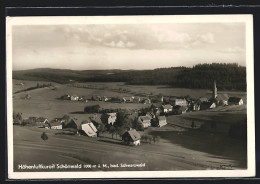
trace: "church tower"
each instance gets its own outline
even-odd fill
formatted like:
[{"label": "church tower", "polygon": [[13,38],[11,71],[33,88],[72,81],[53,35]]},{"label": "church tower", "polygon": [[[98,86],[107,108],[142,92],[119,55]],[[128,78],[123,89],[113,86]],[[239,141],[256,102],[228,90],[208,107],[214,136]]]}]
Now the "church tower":
[{"label": "church tower", "polygon": [[215,99],[216,99],[217,95],[217,91],[216,82],[214,79],[213,87],[213,91],[212,98]]}]

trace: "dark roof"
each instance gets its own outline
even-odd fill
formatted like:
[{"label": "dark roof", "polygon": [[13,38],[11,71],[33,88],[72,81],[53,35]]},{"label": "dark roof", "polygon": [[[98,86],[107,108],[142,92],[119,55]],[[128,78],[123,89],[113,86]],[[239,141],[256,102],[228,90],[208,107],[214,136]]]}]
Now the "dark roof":
[{"label": "dark roof", "polygon": [[237,103],[242,99],[239,97],[230,97],[228,101],[231,102],[237,102]]},{"label": "dark roof", "polygon": [[148,116],[139,116],[139,117],[142,121],[149,120],[150,122],[151,118]]},{"label": "dark roof", "polygon": [[132,139],[134,141],[139,140],[141,137],[139,133],[134,129],[130,130],[129,129],[128,133]]},{"label": "dark roof", "polygon": [[161,120],[166,120],[166,117],[164,116],[159,116],[158,118],[159,122]]},{"label": "dark roof", "polygon": [[61,122],[54,122],[49,124],[51,125],[49,126],[57,126],[62,125]]}]

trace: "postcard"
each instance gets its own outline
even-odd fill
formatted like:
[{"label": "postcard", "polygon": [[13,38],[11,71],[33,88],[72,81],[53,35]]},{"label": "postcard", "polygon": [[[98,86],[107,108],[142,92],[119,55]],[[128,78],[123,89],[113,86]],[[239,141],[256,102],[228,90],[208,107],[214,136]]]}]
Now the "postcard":
[{"label": "postcard", "polygon": [[255,143],[253,29],[253,15],[181,15],[115,16],[6,17],[7,87],[8,178],[15,179],[104,178],[158,178],[223,177],[249,177],[255,175]]}]

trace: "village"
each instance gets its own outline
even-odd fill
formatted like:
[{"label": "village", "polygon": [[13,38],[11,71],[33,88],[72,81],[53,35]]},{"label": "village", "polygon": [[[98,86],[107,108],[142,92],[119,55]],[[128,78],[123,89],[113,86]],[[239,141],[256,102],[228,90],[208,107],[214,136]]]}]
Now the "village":
[{"label": "village", "polygon": [[[114,135],[119,135],[122,139],[122,143],[128,145],[141,145],[141,139],[147,139],[147,137],[142,137],[139,132],[150,127],[157,127],[159,128],[167,125],[167,116],[178,115],[191,112],[207,110],[216,108],[222,106],[239,105],[243,105],[243,99],[239,97],[231,96],[225,93],[218,94],[216,82],[214,80],[212,90],[212,97],[210,98],[202,97],[198,99],[190,98],[189,96],[181,97],[172,97],[160,95],[152,95],[145,97],[137,96],[109,97],[98,95],[93,95],[90,97],[80,96],[73,94],[68,94],[61,96],[59,100],[77,101],[86,103],[93,102],[97,102],[101,101],[107,103],[136,103],[150,105],[143,108],[130,110],[124,109],[103,109],[98,104],[94,105],[88,105],[85,107],[83,113],[87,116],[82,116],[78,117],[74,114],[70,116],[66,114],[62,117],[56,118],[50,120],[44,117],[29,117],[23,119],[19,113],[14,113],[14,124],[26,126],[33,126],[41,128],[57,130],[64,130],[67,134],[91,137],[99,137],[102,133],[107,132],[111,134],[113,139]],[[190,128],[194,129],[199,127],[194,121],[190,121]],[[29,100],[30,96],[25,98]]]}]

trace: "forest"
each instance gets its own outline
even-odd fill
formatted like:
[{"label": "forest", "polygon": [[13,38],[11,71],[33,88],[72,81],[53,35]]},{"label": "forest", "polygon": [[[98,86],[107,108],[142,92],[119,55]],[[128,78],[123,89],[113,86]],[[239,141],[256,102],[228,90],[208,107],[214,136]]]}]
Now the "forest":
[{"label": "forest", "polygon": [[159,68],[152,70],[84,70],[80,71],[56,69],[41,69],[18,71],[13,71],[13,78],[23,80],[51,81],[64,84],[64,83],[79,82],[124,82],[129,85],[168,85],[172,87],[185,88],[211,89],[213,80],[217,81],[218,90],[237,90],[246,91],[246,67],[240,66],[236,63],[213,63],[211,64],[198,64],[192,67],[179,67]]},{"label": "forest", "polygon": [[212,88],[212,83],[215,79],[218,85],[218,89],[223,90],[237,90],[246,91],[246,67],[242,67],[235,63],[229,64],[214,63],[212,64],[200,64],[196,65],[191,68],[185,67],[180,67],[160,68],[152,70],[138,70],[130,71],[122,73],[116,73],[112,75],[106,76],[99,76],[91,78],[86,79],[86,81],[97,82],[124,82],[130,85],[169,85],[173,87],[187,88],[210,89]]}]

